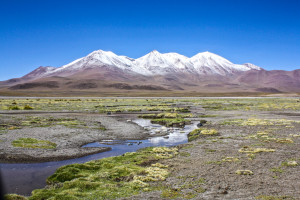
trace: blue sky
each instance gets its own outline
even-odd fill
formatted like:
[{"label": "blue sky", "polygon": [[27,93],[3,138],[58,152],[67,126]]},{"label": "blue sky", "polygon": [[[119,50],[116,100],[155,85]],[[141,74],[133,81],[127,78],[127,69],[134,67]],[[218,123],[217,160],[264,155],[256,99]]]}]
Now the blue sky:
[{"label": "blue sky", "polygon": [[268,70],[275,69],[291,70],[300,68],[300,0],[207,0],[203,1],[181,0],[153,0],[149,1],[143,0],[126,0],[122,1],[110,0],[0,0],[0,80],[22,76],[40,66],[53,66],[58,67],[84,56],[95,50],[99,49],[112,51],[119,55],[126,55],[133,58],[137,58],[155,49],[162,53],[176,52],[190,57],[200,52],[209,51],[220,55],[235,63],[243,63],[250,62]]}]

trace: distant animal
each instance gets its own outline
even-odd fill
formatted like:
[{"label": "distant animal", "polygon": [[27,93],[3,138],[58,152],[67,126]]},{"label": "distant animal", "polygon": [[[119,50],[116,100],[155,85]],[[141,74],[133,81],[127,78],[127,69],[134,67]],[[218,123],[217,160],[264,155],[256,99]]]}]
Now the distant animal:
[{"label": "distant animal", "polygon": [[200,127],[204,125],[202,123],[198,123],[197,126],[198,127]]},{"label": "distant animal", "polygon": [[107,112],[107,115],[111,115],[111,112]]},{"label": "distant animal", "polygon": [[140,142],[139,140],[138,145],[142,144],[141,140]]},{"label": "distant animal", "polygon": [[129,146],[133,145],[133,143],[128,143],[128,147]]}]

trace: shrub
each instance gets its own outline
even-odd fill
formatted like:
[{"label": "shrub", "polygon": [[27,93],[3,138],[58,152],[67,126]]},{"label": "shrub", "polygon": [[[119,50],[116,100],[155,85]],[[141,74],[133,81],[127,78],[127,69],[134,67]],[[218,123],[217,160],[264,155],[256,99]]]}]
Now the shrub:
[{"label": "shrub", "polygon": [[25,105],[23,109],[26,110],[33,110],[33,107],[29,106],[30,105]]},{"label": "shrub", "polygon": [[7,109],[12,110],[20,110],[20,109],[16,104],[15,106],[11,106]]}]

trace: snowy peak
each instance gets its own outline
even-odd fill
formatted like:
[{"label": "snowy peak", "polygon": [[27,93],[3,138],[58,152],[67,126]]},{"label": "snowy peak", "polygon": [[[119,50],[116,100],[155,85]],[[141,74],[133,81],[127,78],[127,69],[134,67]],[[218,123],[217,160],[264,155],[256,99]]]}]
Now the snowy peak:
[{"label": "snowy peak", "polygon": [[246,64],[242,64],[247,67],[251,70],[251,69],[256,70],[261,70],[263,69],[253,64],[249,63],[244,63]]},{"label": "snowy peak", "polygon": [[195,75],[218,75],[225,76],[229,74],[251,70],[261,70],[261,68],[249,63],[242,65],[237,65],[222,57],[213,53],[207,52],[199,53],[190,58],[176,53],[161,53],[156,50],[154,50],[147,54],[139,58],[135,59],[124,56],[119,56],[110,51],[96,50],[86,56],[87,57],[80,58],[68,64],[58,68],[43,69],[40,75],[49,76],[58,75],[64,76],[64,74],[70,75],[87,68],[94,68],[100,71],[102,67],[111,68],[117,68],[124,71],[124,73],[135,73],[146,76],[160,75],[164,75],[172,73],[189,73]]},{"label": "snowy peak", "polygon": [[194,56],[191,58],[192,62],[196,62],[210,66],[209,65],[219,64],[220,65],[231,65],[232,63],[226,59],[218,55],[208,52],[202,52],[204,53],[199,53]]},{"label": "snowy peak", "polygon": [[56,70],[57,68],[49,66],[44,67],[42,66],[39,67],[33,71],[28,74],[22,77],[25,78],[31,78],[29,79],[35,78],[39,78],[44,76],[45,74],[50,73]]}]

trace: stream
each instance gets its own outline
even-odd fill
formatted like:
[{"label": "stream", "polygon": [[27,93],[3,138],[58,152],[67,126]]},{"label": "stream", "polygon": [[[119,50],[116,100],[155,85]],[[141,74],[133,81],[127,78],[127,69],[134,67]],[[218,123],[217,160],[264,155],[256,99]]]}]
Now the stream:
[{"label": "stream", "polygon": [[56,169],[64,165],[67,165],[75,163],[83,163],[92,160],[121,155],[127,152],[133,152],[139,150],[137,149],[153,146],[173,146],[185,143],[188,141],[187,134],[197,127],[197,122],[187,125],[183,128],[167,128],[157,124],[153,124],[147,119],[136,119],[132,121],[148,130],[153,136],[159,132],[163,132],[168,133],[164,136],[152,137],[144,140],[104,140],[84,145],[83,148],[94,147],[111,147],[112,150],[79,158],[53,162],[33,163],[23,163],[11,164],[1,163],[1,169],[2,181],[5,188],[5,193],[14,193],[22,195],[29,196],[32,190],[45,187],[46,185],[45,180],[56,171]]}]

